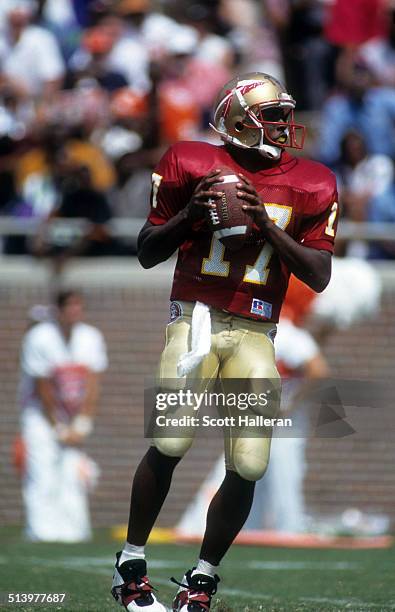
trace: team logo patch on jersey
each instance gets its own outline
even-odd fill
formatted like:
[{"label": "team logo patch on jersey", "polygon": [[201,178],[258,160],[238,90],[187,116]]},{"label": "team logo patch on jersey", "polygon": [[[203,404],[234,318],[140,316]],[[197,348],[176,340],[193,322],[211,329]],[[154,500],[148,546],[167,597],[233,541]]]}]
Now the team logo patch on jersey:
[{"label": "team logo patch on jersey", "polygon": [[173,300],[170,304],[170,316],[169,323],[173,323],[175,321],[183,315],[183,310],[182,305],[178,302]]},{"label": "team logo patch on jersey", "polygon": [[251,310],[250,312],[256,315],[260,316],[264,318],[271,318],[272,314],[272,304],[255,298],[252,301]]}]

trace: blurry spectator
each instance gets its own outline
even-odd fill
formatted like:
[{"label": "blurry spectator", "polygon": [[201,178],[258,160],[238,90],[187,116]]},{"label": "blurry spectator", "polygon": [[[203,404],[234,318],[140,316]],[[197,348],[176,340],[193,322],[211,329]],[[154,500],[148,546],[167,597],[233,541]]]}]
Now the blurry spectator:
[{"label": "blurry spectator", "polygon": [[335,0],[328,3],[328,9],[325,27],[325,35],[328,41],[334,45],[340,47],[354,47],[354,48],[372,38],[385,35],[388,24],[386,9],[388,0]]},{"label": "blurry spectator", "polygon": [[102,26],[95,26],[97,27],[87,29],[82,36],[81,45],[81,50],[75,54],[70,63],[70,67],[73,69],[75,81],[93,79],[105,90],[112,91],[127,85],[126,75],[121,72],[118,72],[111,68],[109,57],[114,45],[114,40],[108,29]]},{"label": "blurry spectator", "polygon": [[317,155],[320,160],[331,166],[338,164],[341,156],[341,142],[346,132],[353,129],[361,133],[366,143],[368,152],[372,154],[382,154],[395,158],[395,89],[373,86],[372,75],[364,64],[354,63],[349,67],[345,62],[343,66],[344,72],[341,77],[343,87],[342,92],[330,97],[324,105],[320,121],[321,127],[318,139],[318,146]]},{"label": "blurry spectator", "polygon": [[336,73],[344,64],[348,70],[357,57],[359,46],[377,37],[382,37],[386,35],[389,26],[388,0],[344,0],[331,0],[327,5],[325,13],[326,18],[324,23],[323,36],[329,42],[332,48],[332,52],[330,56],[329,75],[331,87],[338,79],[342,80],[342,76]]},{"label": "blurry spectator", "polygon": [[32,541],[59,542],[75,542],[87,540],[91,535],[88,502],[88,494],[98,477],[98,467],[81,449],[87,436],[91,433],[98,400],[100,375],[107,367],[106,346],[101,332],[93,326],[83,323],[83,302],[80,294],[74,291],[62,291],[56,298],[56,319],[35,323],[26,333],[22,342],[20,398],[22,408],[21,427],[25,451],[25,468],[23,484],[23,497],[26,513],[26,537]]},{"label": "blurry spectator", "polygon": [[182,22],[190,26],[195,28],[198,34],[198,41],[195,54],[195,57],[207,63],[217,65],[221,65],[228,69],[232,69],[235,62],[235,49],[229,40],[225,37],[217,33],[219,26],[216,10],[216,6],[210,6],[201,2],[194,2],[183,5],[177,4],[177,14]]},{"label": "blurry spectator", "polygon": [[211,64],[194,57],[198,42],[197,30],[186,25],[177,27],[167,45],[167,53],[156,67],[156,71],[159,77],[157,88],[159,103],[159,118],[162,142],[171,143],[180,140],[193,140],[197,138],[202,127],[206,127],[207,114],[211,112],[213,101],[222,83],[230,77],[228,70],[224,66]]},{"label": "blurry spectator", "polygon": [[146,218],[148,211],[151,186],[152,161],[149,149],[151,138],[148,116],[149,112],[147,98],[139,95],[129,89],[124,89],[114,94],[111,101],[111,107],[113,123],[101,138],[101,146],[109,158],[113,161],[116,173],[116,184],[110,192],[109,197],[112,211],[116,217],[135,218]]},{"label": "blurry spectator", "polygon": [[286,5],[281,21],[276,0],[270,0],[269,5],[276,19],[279,30],[284,60],[287,85],[298,102],[298,110],[313,110],[320,109],[328,91],[328,87],[333,84],[332,54],[330,45],[325,40],[322,35],[325,11],[325,4],[323,0],[287,0],[279,4]]},{"label": "blurry spectator", "polygon": [[[148,8],[143,11],[143,5],[133,0],[115,3],[113,11],[108,10],[98,17],[90,36],[88,31],[82,39],[82,43],[70,60],[69,65],[72,71],[79,71],[84,70],[92,63],[92,56],[100,52],[102,68],[109,72],[121,75],[129,86],[140,93],[145,93],[150,89],[149,66],[149,52],[142,31],[142,22]],[[102,46],[102,52],[98,51],[98,46]]]},{"label": "blurry spectator", "polygon": [[70,136],[67,125],[58,123],[54,125],[47,125],[43,131],[38,133],[38,139],[37,146],[23,154],[17,161],[15,169],[18,189],[26,201],[32,204],[35,216],[43,217],[50,213],[58,204],[59,192],[57,181],[57,163],[62,157],[74,164],[85,166],[89,169],[93,188],[100,191],[107,191],[114,183],[114,173],[113,168],[100,149],[90,142],[83,138]]},{"label": "blurry spectator", "polygon": [[251,0],[221,0],[219,4],[219,16],[230,29],[226,37],[231,41],[239,56],[239,72],[258,71],[269,73],[283,82],[284,73],[280,46],[278,36],[278,21],[282,21],[285,8],[284,3],[277,0],[267,0],[266,2],[258,3]]},{"label": "blurry spectator", "polygon": [[132,152],[128,146],[127,150],[122,153],[122,149],[118,149],[117,158],[114,160],[117,173],[117,181],[116,185],[109,194],[112,210],[114,214],[117,218],[135,218],[145,220],[149,211],[149,206],[151,187],[151,178],[152,170],[143,166],[144,158],[140,151]]},{"label": "blurry spectator", "polygon": [[362,45],[358,51],[358,57],[367,65],[373,76],[377,84],[391,87],[395,87],[395,7],[391,14],[388,36],[379,36],[371,39]]},{"label": "blurry spectator", "polygon": [[[89,170],[86,166],[60,158],[57,162],[56,170],[58,178],[60,197],[59,205],[50,213],[35,239],[34,250],[35,254],[42,256],[52,255],[56,271],[58,272],[71,256],[103,256],[117,254],[118,242],[112,237],[108,223],[113,216],[107,199],[104,194],[93,187]],[[52,231],[52,221],[59,218],[68,219],[85,219],[87,224],[80,234],[57,234]]]},{"label": "blurry spectator", "polygon": [[[395,185],[394,164],[392,159],[384,155],[368,155],[364,140],[359,133],[349,132],[344,138],[342,144],[342,163],[339,169],[339,194],[342,207],[346,215],[354,221],[395,222]],[[347,244],[346,256],[377,258],[395,258],[395,248],[393,243],[379,242],[371,242],[367,244],[362,241],[352,241]]]},{"label": "blurry spectator", "polygon": [[118,13],[125,21],[127,25],[126,36],[135,39],[140,40],[147,51],[151,60],[156,60],[161,57],[166,47],[167,43],[172,37],[174,29],[178,26],[177,22],[168,16],[156,11],[151,0],[120,0],[115,6]]},{"label": "blurry spectator", "polygon": [[47,30],[31,23],[37,5],[34,0],[13,0],[7,4],[6,17],[6,27],[0,36],[0,70],[1,86],[7,85],[18,97],[48,97],[61,87],[64,74],[64,64],[55,37]]},{"label": "blurry spectator", "polygon": [[[194,85],[192,89],[183,79],[191,76],[188,67],[197,45],[197,35],[194,29],[187,26],[181,26],[176,35],[168,42],[167,53],[156,66],[155,71],[158,76],[157,87],[160,137],[161,142],[168,144],[181,140],[193,140],[197,138],[200,129],[202,117],[201,110],[195,96],[197,90]],[[199,89],[203,82],[194,79],[194,83],[199,82]]]},{"label": "blurry spectator", "polygon": [[114,43],[108,58],[108,68],[123,75],[130,87],[141,93],[145,93],[150,89],[149,66],[149,54],[141,30],[142,23],[148,8],[148,3],[136,0],[122,0],[115,5],[116,14],[105,17],[100,21],[101,27],[105,29],[113,39]]},{"label": "blurry spectator", "polygon": [[81,30],[81,25],[87,26],[87,11],[82,12],[83,4],[87,9],[89,2],[78,0],[62,0],[60,3],[59,0],[41,0],[41,17],[43,21],[43,25],[47,26],[53,32],[57,39],[66,62],[78,46],[79,38]]},{"label": "blurry spectator", "polygon": [[350,131],[345,134],[341,144],[342,155],[338,173],[339,192],[344,215],[355,221],[378,220],[385,220],[383,211],[385,211],[386,220],[395,220],[394,166],[391,158],[381,154],[369,155],[363,137],[357,132]]},{"label": "blurry spectator", "polygon": [[34,110],[28,99],[20,101],[17,96],[6,83],[3,88],[0,85],[0,137],[9,137],[13,142],[20,141],[26,136],[27,128],[34,118]]},{"label": "blurry spectator", "polygon": [[[69,147],[72,141],[73,153],[78,148],[80,154],[82,153],[81,144],[89,144],[93,130],[108,122],[108,92],[100,86],[96,78],[82,75],[80,79],[76,82],[73,89],[62,90],[55,95],[51,102],[41,103],[37,110],[36,125],[31,127],[32,138],[41,138],[40,130],[55,130],[60,128],[64,130]],[[95,180],[101,181],[100,175],[95,173],[96,164],[106,165],[101,152],[91,149],[90,155],[86,157],[86,163],[89,164],[95,176]],[[111,182],[110,169],[107,162],[107,169],[102,168],[103,172],[102,177]]]},{"label": "blurry spectator", "polygon": [[[111,97],[110,102],[111,122],[102,145],[107,154],[111,131],[115,128],[121,127],[134,137],[134,142],[131,146],[130,152],[133,152],[140,148],[148,151],[153,149],[158,146],[159,142],[158,125],[157,102],[153,91],[148,95],[142,95],[128,88],[123,88],[114,93]],[[152,166],[156,164],[157,160],[155,156]],[[110,159],[114,155],[110,153]]]},{"label": "blurry spectator", "polygon": [[[29,218],[33,216],[33,211],[31,205],[23,200],[16,192],[13,173],[9,171],[4,171],[0,173],[0,216],[9,216],[21,219]],[[28,251],[26,236],[4,236],[2,239],[2,246],[1,250],[4,254],[15,255],[26,254]]]}]

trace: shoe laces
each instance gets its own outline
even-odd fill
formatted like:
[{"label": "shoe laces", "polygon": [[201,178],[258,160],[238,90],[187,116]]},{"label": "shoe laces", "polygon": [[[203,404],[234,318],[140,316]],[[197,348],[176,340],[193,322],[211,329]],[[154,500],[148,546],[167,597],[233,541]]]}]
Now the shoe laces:
[{"label": "shoe laces", "polygon": [[149,582],[148,576],[143,576],[134,578],[123,586],[124,595],[131,599],[150,600],[152,591],[156,590]]},{"label": "shoe laces", "polygon": [[[207,576],[208,580],[200,581],[197,574],[192,577],[192,570],[189,570],[186,575],[187,583],[179,582],[172,576],[171,581],[185,590],[188,600],[184,603],[199,604],[203,604],[202,607],[205,610],[209,610],[209,606],[211,601],[211,597],[217,592],[217,585],[220,579],[216,574],[213,578]],[[195,576],[197,580],[194,580]]]}]

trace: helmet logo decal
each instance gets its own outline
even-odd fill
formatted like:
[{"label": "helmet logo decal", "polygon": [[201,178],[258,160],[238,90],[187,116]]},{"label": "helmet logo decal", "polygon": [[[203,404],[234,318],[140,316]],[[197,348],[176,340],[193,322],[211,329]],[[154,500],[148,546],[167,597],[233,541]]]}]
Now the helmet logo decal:
[{"label": "helmet logo decal", "polygon": [[231,105],[233,98],[233,94],[237,91],[243,96],[251,91],[256,88],[264,84],[260,81],[240,81],[233,90],[225,90],[225,95],[228,96],[226,101],[223,107],[222,117],[226,118],[229,113]]}]

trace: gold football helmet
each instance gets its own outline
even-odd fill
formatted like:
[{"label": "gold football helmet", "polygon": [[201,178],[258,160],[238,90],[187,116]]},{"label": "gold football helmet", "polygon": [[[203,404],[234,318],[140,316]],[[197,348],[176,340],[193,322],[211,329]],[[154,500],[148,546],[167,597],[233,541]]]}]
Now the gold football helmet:
[{"label": "gold football helmet", "polygon": [[[305,126],[294,123],[294,110],[296,102],[280,82],[268,74],[256,72],[252,72],[237,77],[224,85],[216,100],[212,128],[220,135],[223,140],[241,148],[256,149],[266,157],[277,159],[281,156],[281,149],[288,148],[303,149],[305,134]],[[270,135],[275,127],[279,128],[278,137],[274,140]]]}]

